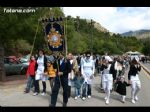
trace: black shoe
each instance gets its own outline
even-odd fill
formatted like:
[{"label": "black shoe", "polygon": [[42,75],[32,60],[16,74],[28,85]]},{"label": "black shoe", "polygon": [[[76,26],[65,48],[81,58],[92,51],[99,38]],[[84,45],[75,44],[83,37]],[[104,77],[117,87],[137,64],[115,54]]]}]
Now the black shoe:
[{"label": "black shoe", "polygon": [[29,90],[25,90],[24,93],[29,93]]},{"label": "black shoe", "polygon": [[112,93],[113,91],[113,89],[109,91]]},{"label": "black shoe", "polygon": [[101,92],[104,93],[105,93],[104,89],[101,89]]},{"label": "black shoe", "polygon": [[52,104],[50,104],[49,107],[56,107]]},{"label": "black shoe", "polygon": [[63,103],[63,107],[67,107],[67,103]]}]

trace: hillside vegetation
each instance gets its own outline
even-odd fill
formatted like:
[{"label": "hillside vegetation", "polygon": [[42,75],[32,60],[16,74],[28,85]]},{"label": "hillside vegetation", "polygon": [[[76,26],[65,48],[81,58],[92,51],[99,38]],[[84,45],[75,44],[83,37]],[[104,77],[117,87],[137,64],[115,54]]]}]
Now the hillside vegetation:
[{"label": "hillside vegetation", "polygon": [[[110,34],[109,32],[104,32],[97,28],[89,22],[88,23],[85,19],[79,18],[74,18],[70,16],[68,16],[65,22],[66,22],[66,30],[67,34],[66,34],[68,46],[68,52],[71,52],[77,54],[82,53],[88,50],[90,50],[94,53],[105,54],[103,53],[107,52],[111,54],[123,54],[124,52],[131,51],[141,51],[145,52],[143,49],[145,48],[144,44],[139,40],[138,40],[134,37],[125,38],[119,34],[115,34],[111,35]],[[0,29],[0,43],[1,47],[4,47],[5,51],[5,55],[16,55],[19,53],[23,53],[27,51],[29,51],[30,52],[35,34],[38,22],[39,17],[49,17],[53,14],[56,17],[61,17],[59,16],[65,17],[64,12],[63,14],[62,8],[58,7],[53,7],[51,11],[48,7],[37,7],[35,13],[12,13],[14,14],[8,13],[4,13],[3,8],[4,7],[0,7],[0,24],[1,22]],[[34,52],[37,52],[37,49],[42,48],[43,48],[48,51],[47,47],[48,48],[46,43],[44,39],[44,34],[43,29],[41,24],[40,24],[37,35],[37,39],[36,39],[34,48]]]}]

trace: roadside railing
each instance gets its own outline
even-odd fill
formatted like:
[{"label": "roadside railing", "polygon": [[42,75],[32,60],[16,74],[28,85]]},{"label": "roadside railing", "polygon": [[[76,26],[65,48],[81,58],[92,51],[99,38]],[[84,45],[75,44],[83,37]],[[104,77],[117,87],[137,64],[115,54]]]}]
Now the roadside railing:
[{"label": "roadside railing", "polygon": [[140,62],[141,67],[150,75],[150,70],[141,63]]}]

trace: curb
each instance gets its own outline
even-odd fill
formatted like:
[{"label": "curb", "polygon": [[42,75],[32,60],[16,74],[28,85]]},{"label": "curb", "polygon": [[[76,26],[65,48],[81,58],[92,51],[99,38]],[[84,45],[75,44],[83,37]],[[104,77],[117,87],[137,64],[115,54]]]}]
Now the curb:
[{"label": "curb", "polygon": [[150,75],[150,70],[149,70],[141,63],[140,62],[141,67]]},{"label": "curb", "polygon": [[12,87],[10,86],[15,86],[23,84],[27,83],[25,82],[27,81],[23,79],[21,80],[10,81],[4,82],[0,82],[0,87],[10,87],[8,86]]},{"label": "curb", "polygon": [[26,83],[27,80],[25,76],[21,76],[15,75],[13,76],[7,76],[7,80],[5,81],[0,81],[0,87],[14,86]]}]

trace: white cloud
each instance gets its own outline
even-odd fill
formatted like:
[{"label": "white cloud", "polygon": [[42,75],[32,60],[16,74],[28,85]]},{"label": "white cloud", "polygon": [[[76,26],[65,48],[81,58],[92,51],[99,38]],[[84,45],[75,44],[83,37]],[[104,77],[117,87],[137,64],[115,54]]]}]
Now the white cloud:
[{"label": "white cloud", "polygon": [[65,7],[63,8],[65,15],[70,15],[73,17],[80,16],[80,18],[87,19],[92,19],[100,23],[100,24],[111,32],[120,33],[126,32],[132,30],[146,29],[150,29],[150,24],[149,20],[150,16],[150,8],[148,7]]}]

